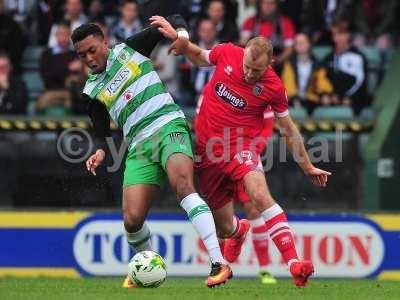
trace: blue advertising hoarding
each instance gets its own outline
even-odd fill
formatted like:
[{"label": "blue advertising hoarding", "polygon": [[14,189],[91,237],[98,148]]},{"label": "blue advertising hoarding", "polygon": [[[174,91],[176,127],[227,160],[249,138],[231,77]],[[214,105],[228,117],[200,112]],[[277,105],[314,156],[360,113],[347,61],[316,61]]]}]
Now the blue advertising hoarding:
[{"label": "blue advertising hoarding", "polygon": [[[93,276],[126,276],[128,262],[133,254],[125,240],[121,214],[111,213],[79,212],[2,212],[0,216],[0,276],[57,276],[70,277]],[[363,278],[400,279],[400,215],[346,215],[318,214],[316,215],[289,215],[289,219],[296,236],[296,242],[300,257],[312,260],[315,265],[316,277],[331,278]],[[208,256],[186,216],[178,214],[150,214],[149,219],[149,226],[152,232],[153,248],[165,258],[170,276],[204,276],[209,271]],[[255,276],[258,272],[256,257],[252,249],[251,236],[249,236],[239,260],[232,265],[236,276]],[[288,271],[273,243],[269,241],[269,270],[275,275],[284,277],[289,275]]]}]

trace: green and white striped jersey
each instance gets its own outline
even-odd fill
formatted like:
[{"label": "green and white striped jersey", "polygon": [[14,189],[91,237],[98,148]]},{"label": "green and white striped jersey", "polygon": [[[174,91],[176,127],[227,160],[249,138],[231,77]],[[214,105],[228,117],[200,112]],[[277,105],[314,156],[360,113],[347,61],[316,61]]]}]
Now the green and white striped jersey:
[{"label": "green and white striped jersey", "polygon": [[105,71],[99,74],[91,74],[86,82],[83,93],[89,96],[93,101],[101,101],[106,107],[112,119],[123,131],[123,135],[130,143],[129,150],[133,149],[137,144],[150,137],[162,127],[171,121],[178,118],[184,118],[184,114],[168,92],[153,67],[151,60],[126,45],[122,43],[109,50],[106,69]]}]

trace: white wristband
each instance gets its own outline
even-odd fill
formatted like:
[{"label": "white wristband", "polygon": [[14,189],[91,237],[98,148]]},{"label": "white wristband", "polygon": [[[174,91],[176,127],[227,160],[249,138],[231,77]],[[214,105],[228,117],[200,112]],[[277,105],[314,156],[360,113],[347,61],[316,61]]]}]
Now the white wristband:
[{"label": "white wristband", "polygon": [[178,30],[177,33],[177,37],[182,37],[188,39],[189,39],[189,33],[185,30]]}]

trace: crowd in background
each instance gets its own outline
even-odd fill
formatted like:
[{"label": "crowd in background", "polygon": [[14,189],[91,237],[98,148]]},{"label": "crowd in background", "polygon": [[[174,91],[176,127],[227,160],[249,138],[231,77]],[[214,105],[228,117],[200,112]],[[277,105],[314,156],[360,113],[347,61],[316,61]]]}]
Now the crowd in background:
[{"label": "crowd in background", "polygon": [[[78,60],[70,41],[71,32],[80,25],[87,22],[94,22],[101,26],[110,45],[118,44],[148,25],[148,18],[154,14],[167,15],[180,12],[188,22],[192,39],[203,48],[210,49],[218,43],[229,42],[244,46],[249,39],[259,35],[269,38],[274,46],[274,67],[281,77],[287,90],[290,104],[295,107],[302,107],[310,114],[317,106],[349,106],[357,114],[372,102],[368,87],[368,61],[361,50],[366,47],[374,47],[379,55],[381,66],[385,65],[392,50],[399,42],[399,18],[400,6],[397,0],[224,0],[177,0],[173,1],[153,0],[125,0],[121,1],[103,0],[0,0],[0,114],[27,114],[30,99],[34,104],[30,113],[41,114],[56,114],[60,107],[65,114],[85,114],[85,106],[79,95],[86,79],[88,70]],[[173,96],[180,105],[194,107],[199,94],[213,72],[213,68],[195,68],[185,58],[168,55],[168,43],[160,43],[152,55],[155,68]],[[33,99],[23,79],[26,71],[23,61],[24,52],[34,47],[42,49],[36,73],[45,88]],[[313,48],[330,46],[331,48],[322,59],[314,56]],[[379,73],[378,83],[383,76]]]}]

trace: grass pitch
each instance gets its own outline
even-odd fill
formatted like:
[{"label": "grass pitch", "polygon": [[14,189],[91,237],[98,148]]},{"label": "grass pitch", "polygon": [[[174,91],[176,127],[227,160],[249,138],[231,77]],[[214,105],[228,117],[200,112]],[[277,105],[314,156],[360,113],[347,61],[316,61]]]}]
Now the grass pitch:
[{"label": "grass pitch", "polygon": [[371,299],[375,300],[380,299],[390,300],[395,299],[400,299],[400,282],[364,280],[313,280],[306,289],[296,289],[289,280],[280,280],[277,285],[261,285],[257,279],[233,279],[227,285],[210,289],[204,288],[204,278],[188,279],[170,278],[160,287],[156,289],[132,289],[128,290],[120,288],[122,279],[110,278],[64,279],[38,278],[34,279],[12,278],[0,279],[0,300],[30,299],[50,300],[91,300],[108,299],[115,300],[126,299],[151,300],[160,299],[176,299],[180,300],[187,299],[194,300],[223,299],[236,300],[265,299],[272,300],[323,299],[344,300],[359,299],[366,300]]}]

